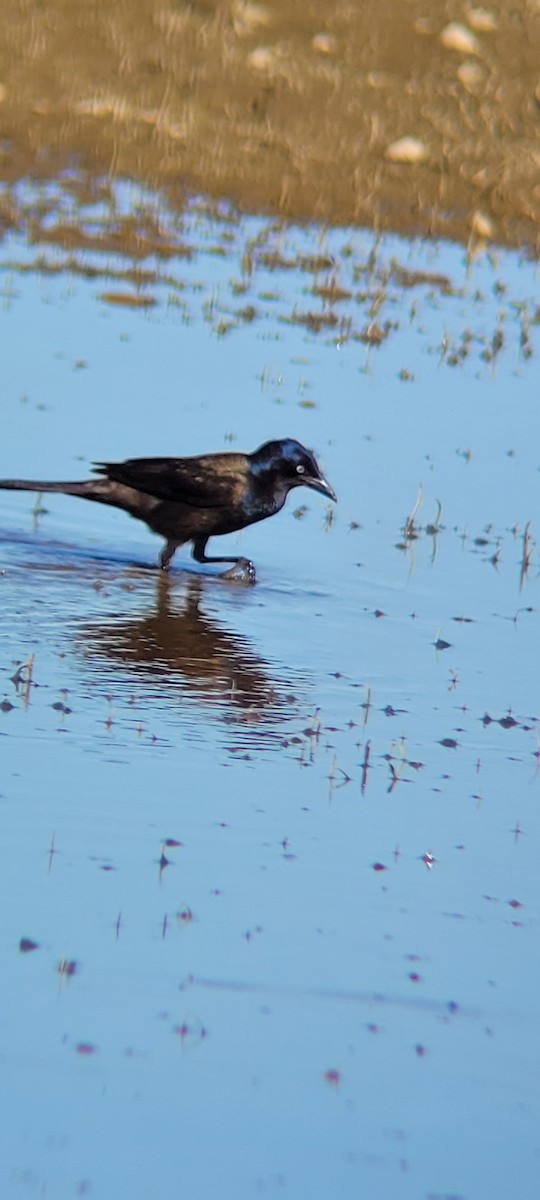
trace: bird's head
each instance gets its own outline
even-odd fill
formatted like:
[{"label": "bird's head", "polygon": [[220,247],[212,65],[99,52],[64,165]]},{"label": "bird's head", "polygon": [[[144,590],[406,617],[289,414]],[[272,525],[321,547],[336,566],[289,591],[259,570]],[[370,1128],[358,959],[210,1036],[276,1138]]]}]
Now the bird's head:
[{"label": "bird's head", "polygon": [[275,481],[275,485],[286,492],[294,487],[303,485],[319,492],[333,501],[338,501],[335,493],[323,475],[312,452],[293,439],[283,439],[264,443],[251,457],[251,469],[257,478]]}]

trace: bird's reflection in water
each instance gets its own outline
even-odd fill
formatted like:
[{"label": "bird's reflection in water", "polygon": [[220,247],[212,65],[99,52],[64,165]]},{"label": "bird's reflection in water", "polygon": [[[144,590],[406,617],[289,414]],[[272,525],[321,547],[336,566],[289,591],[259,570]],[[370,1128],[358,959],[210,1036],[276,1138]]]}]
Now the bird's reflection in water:
[{"label": "bird's reflection in water", "polygon": [[305,704],[307,679],[265,661],[256,654],[248,639],[230,631],[202,609],[205,589],[204,579],[188,576],[180,595],[165,574],[158,578],[155,608],[142,613],[110,618],[101,623],[86,624],[79,628],[78,643],[83,646],[86,659],[94,662],[101,674],[114,670],[115,684],[128,683],[132,690],[136,679],[147,697],[170,703],[174,695],[187,720],[197,717],[192,707],[205,706],[217,719],[252,732],[249,741],[253,742],[257,730],[264,731],[264,743],[283,732],[283,724],[298,715]]}]

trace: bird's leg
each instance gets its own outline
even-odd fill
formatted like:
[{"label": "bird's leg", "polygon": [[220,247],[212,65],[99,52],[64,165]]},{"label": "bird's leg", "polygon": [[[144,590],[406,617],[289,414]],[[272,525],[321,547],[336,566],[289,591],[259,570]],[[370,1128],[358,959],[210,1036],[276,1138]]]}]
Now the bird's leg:
[{"label": "bird's leg", "polygon": [[159,558],[160,570],[167,571],[177,548],[180,543],[173,540],[167,540],[165,546],[161,552]]},{"label": "bird's leg", "polygon": [[244,557],[239,556],[207,556],[204,552],[209,538],[202,537],[193,539],[192,557],[199,563],[230,563],[234,564],[232,568],[222,574],[221,578],[234,581],[255,583],[256,579],[255,567],[252,561]]}]

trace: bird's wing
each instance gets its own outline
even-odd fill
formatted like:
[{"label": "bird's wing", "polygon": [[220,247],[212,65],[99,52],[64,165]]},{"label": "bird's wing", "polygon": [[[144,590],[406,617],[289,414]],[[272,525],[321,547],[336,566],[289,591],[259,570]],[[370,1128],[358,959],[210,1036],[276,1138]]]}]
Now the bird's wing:
[{"label": "bird's wing", "polygon": [[118,463],[98,463],[93,470],[111,480],[136,489],[160,499],[179,502],[195,507],[215,508],[232,503],[236,500],[242,480],[243,455],[217,454],[192,458],[137,458]]}]

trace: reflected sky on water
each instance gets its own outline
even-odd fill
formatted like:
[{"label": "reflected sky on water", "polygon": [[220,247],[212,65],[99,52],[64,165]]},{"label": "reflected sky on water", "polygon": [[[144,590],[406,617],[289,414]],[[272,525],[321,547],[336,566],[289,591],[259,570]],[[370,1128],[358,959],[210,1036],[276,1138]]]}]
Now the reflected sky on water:
[{"label": "reflected sky on water", "polygon": [[[297,491],[279,516],[220,542],[256,561],[259,582],[255,588],[228,586],[180,552],[166,582],[154,572],[160,542],[127,516],[64,497],[0,494],[2,624],[0,742],[3,753],[3,1062],[10,1103],[3,1122],[9,1145],[0,1169],[3,1193],[153,1197],[166,1190],[193,1197],[336,1194],[342,1197],[529,1196],[537,1178],[536,943],[539,728],[537,268],[519,256],[483,254],[469,263],[459,246],[408,244],[359,232],[279,227],[195,206],[180,220],[161,214],[179,248],[165,260],[144,260],[153,278],[136,287],[120,254],[80,251],[66,272],[64,250],[5,237],[1,249],[4,382],[0,476],[84,477],[94,459],[254,448],[269,437],[290,435],[314,448],[340,500],[334,513],[319,496]],[[125,188],[119,209],[156,203]],[[156,301],[147,307],[126,302],[135,295]]]}]

